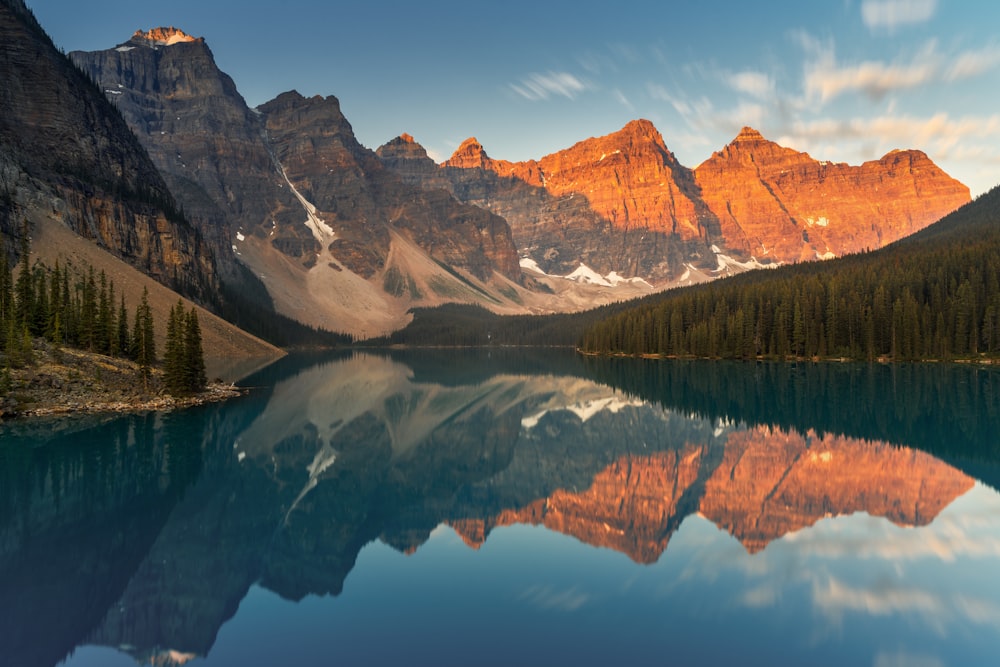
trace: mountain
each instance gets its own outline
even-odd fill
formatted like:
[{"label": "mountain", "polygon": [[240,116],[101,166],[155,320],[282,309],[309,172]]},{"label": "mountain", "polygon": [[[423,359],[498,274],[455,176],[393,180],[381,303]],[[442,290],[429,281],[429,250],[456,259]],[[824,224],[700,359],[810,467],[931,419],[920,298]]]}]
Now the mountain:
[{"label": "mountain", "polygon": [[859,167],[816,161],[809,156],[767,141],[757,131],[745,127],[734,141],[693,170],[679,164],[652,123],[640,119],[605,137],[592,138],[538,160],[514,163],[490,158],[476,139],[467,140],[437,169],[412,137],[398,138],[377,149],[380,157],[405,180],[431,188],[446,187],[461,200],[491,209],[509,221],[524,267],[536,267],[547,274],[566,275],[584,265],[606,279],[639,278],[658,284],[685,284],[768,263],[784,263],[837,256],[881,246],[920,229],[970,200],[968,188],[946,175],[920,151],[896,151]]},{"label": "mountain", "polygon": [[219,70],[207,43],[172,27],[137,33],[116,48],[91,53],[75,52],[70,56],[112,98],[167,179],[185,211],[210,240],[229,276],[238,275],[244,266],[261,279],[278,312],[313,326],[362,334],[388,331],[403,325],[410,304],[431,305],[455,299],[517,309],[516,298],[523,282],[509,228],[503,219],[480,208],[460,203],[444,191],[427,192],[407,184],[358,142],[335,97],[303,97],[293,90],[251,110],[227,75]]},{"label": "mountain", "polygon": [[718,285],[659,295],[588,326],[582,337],[581,347],[589,352],[735,358],[848,358],[858,360],[985,360],[1000,355],[1000,228],[997,224],[1000,185],[923,230],[877,251],[837,259],[821,265],[802,264],[782,267],[765,275],[742,275]]},{"label": "mountain", "polygon": [[94,84],[57,50],[21,0],[1,0],[0,5],[0,76],[4,83],[0,92],[0,231],[12,247],[24,221],[34,222],[39,217],[53,218],[162,283],[204,302],[214,298],[218,289],[218,276],[211,251],[195,228],[187,222],[163,178],[122,117]]},{"label": "mountain", "polygon": [[916,151],[897,151],[859,167],[816,162],[806,154],[780,147],[747,128],[732,143],[694,170],[680,164],[650,121],[636,120],[609,136],[588,139],[542,159],[516,163],[492,159],[476,139],[466,140],[449,160],[438,166],[410,135],[401,135],[373,152],[358,142],[335,97],[304,97],[293,90],[250,110],[229,76],[219,70],[207,43],[173,27],[138,32],[115,49],[70,55],[117,106],[162,173],[179,204],[210,245],[226,281],[273,304],[275,311],[305,324],[366,337],[399,329],[411,319],[410,310],[455,302],[479,305],[501,314],[567,312],[767,265],[834,256],[879,246],[921,228],[968,200],[968,190]]},{"label": "mountain", "polygon": [[813,160],[810,156],[766,140],[758,131],[745,127],[731,143],[694,169],[695,180],[707,204],[718,219],[725,247],[742,255],[772,258],[785,263],[813,259],[825,259],[883,246],[922,229],[969,201],[969,189],[947,175],[919,150],[892,151],[880,159],[857,166]]}]

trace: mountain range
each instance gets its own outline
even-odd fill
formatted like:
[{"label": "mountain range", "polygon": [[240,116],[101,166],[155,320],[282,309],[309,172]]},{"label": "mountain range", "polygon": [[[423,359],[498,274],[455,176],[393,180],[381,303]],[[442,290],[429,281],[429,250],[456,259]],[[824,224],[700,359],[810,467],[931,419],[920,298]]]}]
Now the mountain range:
[{"label": "mountain range", "polygon": [[359,144],[335,97],[305,97],[292,90],[250,109],[231,78],[219,69],[207,42],[171,27],[140,31],[112,49],[61,56],[20,0],[0,2],[5,42],[1,65],[5,78],[0,144],[0,225],[11,240],[25,211],[57,220],[165,284],[217,311],[230,294],[309,326],[366,337],[399,329],[411,319],[410,309],[454,302],[478,304],[503,315],[573,311],[760,267],[839,256],[881,246],[921,229],[969,200],[969,191],[917,150],[896,151],[860,166],[822,162],[770,141],[748,127],[694,170],[679,163],[652,122],[637,119],[609,136],[588,139],[541,159],[515,163],[491,158],[479,142],[470,138],[447,160],[437,165],[413,137],[403,134],[373,151]]}]

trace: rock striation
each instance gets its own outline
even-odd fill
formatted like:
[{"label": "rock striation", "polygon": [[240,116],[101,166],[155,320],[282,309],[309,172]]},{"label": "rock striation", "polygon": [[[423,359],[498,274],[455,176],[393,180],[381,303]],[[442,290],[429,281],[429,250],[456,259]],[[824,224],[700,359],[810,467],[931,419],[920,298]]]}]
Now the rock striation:
[{"label": "rock striation", "polygon": [[881,159],[856,166],[823,162],[769,141],[755,130],[745,127],[731,143],[693,170],[680,164],[650,121],[636,120],[611,135],[587,140],[537,160],[514,163],[490,158],[479,141],[469,138],[435,172],[422,148],[398,139],[380,148],[378,154],[407,181],[431,188],[447,187],[458,198],[501,214],[511,225],[521,258],[531,259],[546,272],[563,275],[582,263],[604,275],[611,271],[664,284],[691,267],[710,271],[721,266],[719,255],[731,256],[736,262],[790,262],[838,256],[884,245],[923,228],[970,200],[968,188],[948,176],[920,151],[893,151]]},{"label": "rock striation", "polygon": [[0,229],[9,240],[17,233],[22,221],[38,214],[57,219],[81,236],[88,238],[162,283],[205,301],[217,290],[218,280],[213,255],[196,229],[189,224],[155,165],[112,104],[52,43],[21,0],[5,0],[0,3],[0,75],[4,82],[0,95]]},{"label": "rock striation", "polygon": [[[304,97],[293,90],[250,110],[229,76],[219,70],[207,43],[171,27],[136,33],[128,42],[104,51],[70,54],[113,100],[163,172],[184,209],[212,243],[229,276],[238,276],[244,266],[263,279],[277,309],[301,321],[333,330],[350,330],[349,319],[362,310],[403,312],[410,303],[427,298],[435,286],[467,280],[522,282],[517,255],[506,221],[488,211],[462,203],[443,190],[425,191],[406,182],[357,141],[336,97]],[[414,262],[441,276],[428,281],[412,275]],[[424,260],[395,261],[415,248]],[[463,291],[449,284],[449,293]]]},{"label": "rock striation", "polygon": [[741,253],[788,262],[831,257],[880,247],[920,230],[970,200],[968,188],[948,176],[919,150],[893,151],[878,160],[856,166],[814,160],[807,154],[777,145],[746,126],[731,143],[694,169],[695,178],[705,200],[718,219],[726,247]]}]

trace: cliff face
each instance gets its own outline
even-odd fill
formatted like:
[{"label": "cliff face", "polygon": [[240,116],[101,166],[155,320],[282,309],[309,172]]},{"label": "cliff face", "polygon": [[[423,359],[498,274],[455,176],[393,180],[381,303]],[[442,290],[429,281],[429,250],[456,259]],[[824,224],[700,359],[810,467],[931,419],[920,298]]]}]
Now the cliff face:
[{"label": "cliff face", "polygon": [[299,256],[305,247],[315,251],[308,229],[302,229],[303,208],[286,186],[265,142],[264,121],[249,109],[230,78],[216,67],[213,54],[205,42],[173,29],[156,29],[146,33],[138,31],[128,41],[114,49],[89,53],[73,52],[70,57],[95,80],[120,111],[147,149],[188,215],[211,242],[229,277],[237,275],[232,247],[237,231],[246,233],[266,227],[265,235],[274,231],[273,243]]},{"label": "cliff face", "polygon": [[507,219],[521,256],[534,260],[545,272],[560,275],[572,273],[582,263],[604,275],[613,271],[626,276],[639,276],[656,281],[666,281],[683,267],[683,262],[710,255],[708,239],[718,224],[697,193],[691,171],[679,164],[649,121],[634,121],[618,132],[602,138],[585,140],[566,150],[533,161],[514,163],[490,158],[481,144],[473,138],[466,140],[436,173],[428,168],[425,151],[397,138],[377,151],[387,165],[408,181],[429,188],[447,187],[459,199],[488,209]]},{"label": "cliff face", "polygon": [[460,282],[470,277],[488,284],[496,273],[516,283],[522,282],[516,253],[506,221],[485,210],[461,203],[444,191],[427,192],[406,183],[358,142],[335,97],[305,97],[290,91],[254,110],[249,109],[230,78],[218,69],[206,43],[174,29],[158,29],[139,33],[115,49],[71,55],[118,106],[155,159],[184,208],[212,242],[231,276],[238,276],[241,262],[262,278],[279,312],[309,324],[358,333],[396,328],[411,302],[430,304],[443,294],[463,300]]},{"label": "cliff face", "polygon": [[513,163],[490,158],[478,141],[469,138],[435,174],[421,148],[402,150],[398,139],[380,148],[379,155],[408,181],[435,188],[448,187],[459,199],[490,209],[509,220],[520,253],[549,273],[566,274],[582,262],[603,274],[613,271],[662,283],[676,277],[688,265],[710,271],[718,266],[717,254],[731,255],[738,261],[790,262],[835,256],[881,246],[925,227],[969,200],[968,188],[946,175],[920,151],[897,151],[858,167],[822,162],[764,139],[758,132],[747,127],[726,147],[692,171],[678,162],[650,122],[639,120],[611,135],[590,139],[536,161]]},{"label": "cliff face", "polygon": [[191,296],[205,298],[218,287],[213,256],[200,237],[179,212],[173,196],[149,156],[111,104],[53,45],[21,1],[15,0],[0,2],[0,76],[4,81],[0,95],[0,188],[3,192],[0,207],[0,230],[12,237],[23,218],[36,214],[54,217],[85,238],[91,239],[154,278]]},{"label": "cliff face", "polygon": [[391,232],[395,230],[406,235],[434,259],[453,267],[465,269],[485,282],[495,270],[516,281],[520,281],[517,259],[506,222],[487,211],[460,203],[445,192],[427,192],[404,183],[396,174],[386,169],[374,153],[360,145],[334,97],[308,99],[291,91],[259,107],[274,153],[289,180],[303,197],[316,207],[316,214],[331,231],[328,248],[335,258],[355,273],[369,279],[384,267],[388,258]]},{"label": "cliff face", "polygon": [[880,247],[927,226],[970,200],[968,188],[946,175],[921,151],[893,151],[879,160],[856,166],[815,161],[807,154],[785,148],[767,140],[755,130],[746,128],[728,145],[694,170],[695,178],[705,200],[718,219],[726,246],[739,252],[789,262],[835,256]]}]

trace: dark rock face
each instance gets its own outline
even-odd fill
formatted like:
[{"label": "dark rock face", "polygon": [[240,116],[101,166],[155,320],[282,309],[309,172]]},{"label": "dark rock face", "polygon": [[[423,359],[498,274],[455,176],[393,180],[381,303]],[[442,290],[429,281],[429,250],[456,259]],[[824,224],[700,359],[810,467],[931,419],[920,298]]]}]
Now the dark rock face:
[{"label": "dark rock face", "polygon": [[445,193],[428,193],[409,185],[382,165],[374,153],[359,144],[335,97],[306,98],[291,91],[251,111],[228,76],[219,71],[205,42],[172,30],[162,30],[138,34],[116,49],[71,55],[117,103],[168,179],[179,199],[229,262],[236,261],[232,247],[237,233],[254,236],[310,269],[325,250],[343,267],[369,280],[385,267],[393,232],[405,235],[437,261],[466,270],[485,281],[495,270],[520,282],[520,269],[505,221],[481,209],[462,204]]},{"label": "dark rock face", "polygon": [[610,135],[590,139],[536,161],[514,163],[490,158],[477,140],[469,139],[435,171],[425,153],[411,138],[398,138],[378,149],[384,163],[408,182],[431,188],[446,188],[461,200],[486,208],[508,219],[521,256],[533,258],[545,272],[566,274],[582,262],[603,274],[610,272],[662,281],[675,277],[688,263],[702,268],[715,268],[714,246],[738,258],[789,262],[834,256],[881,246],[923,228],[970,200],[968,188],[946,175],[920,151],[896,151],[859,167],[819,162],[806,155],[767,141],[756,131],[746,127],[733,142],[694,170],[681,166],[650,122],[639,120]]},{"label": "dark rock face", "polygon": [[10,237],[30,210],[58,216],[77,233],[94,241],[163,283],[197,298],[205,299],[218,287],[213,256],[193,227],[181,215],[172,194],[146,152],[117,111],[93,84],[59,53],[20,0],[6,0],[0,4],[0,102],[0,230]]},{"label": "dark rock face", "polygon": [[69,56],[92,77],[117,107],[145,146],[185,210],[213,246],[228,276],[235,276],[232,246],[236,232],[270,235],[275,246],[296,257],[315,253],[319,246],[302,225],[303,209],[286,184],[267,144],[263,119],[249,109],[230,77],[217,69],[213,55],[203,39],[195,39],[176,30],[137,32],[130,40],[114,49],[90,53],[74,52]]}]

